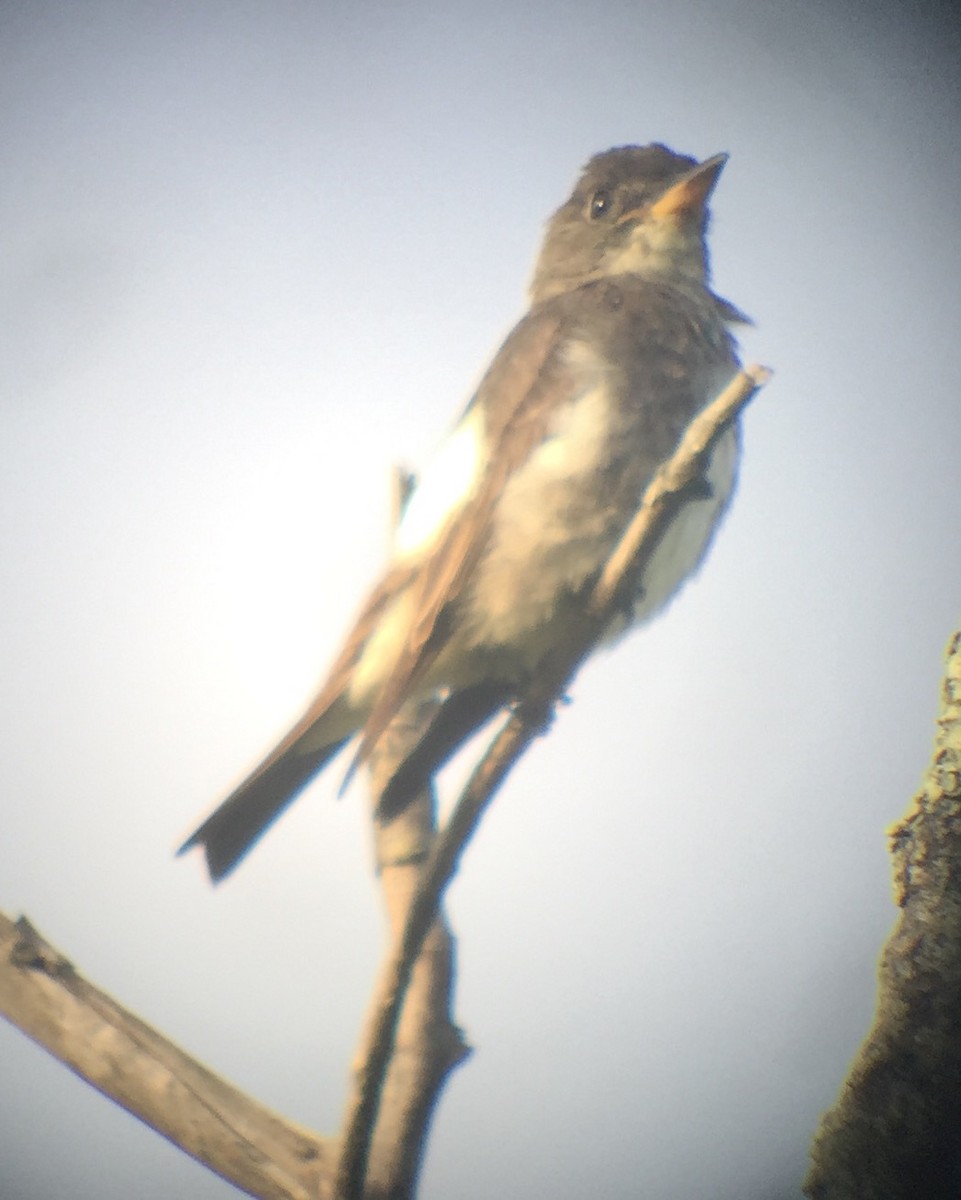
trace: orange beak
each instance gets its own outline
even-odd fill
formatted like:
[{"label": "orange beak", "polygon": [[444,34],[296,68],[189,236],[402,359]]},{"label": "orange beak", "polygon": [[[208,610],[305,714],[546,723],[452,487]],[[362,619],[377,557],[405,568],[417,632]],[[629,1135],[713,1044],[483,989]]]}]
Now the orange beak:
[{"label": "orange beak", "polygon": [[675,183],[649,207],[649,213],[656,218],[671,218],[694,212],[704,206],[713,190],[728,158],[726,152],[714,156],[695,167]]}]

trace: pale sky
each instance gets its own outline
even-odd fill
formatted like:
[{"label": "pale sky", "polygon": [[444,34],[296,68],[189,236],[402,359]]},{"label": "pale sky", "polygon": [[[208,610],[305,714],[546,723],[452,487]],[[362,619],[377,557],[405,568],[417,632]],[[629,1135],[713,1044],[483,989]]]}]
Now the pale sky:
[{"label": "pale sky", "polygon": [[[174,860],[175,845],[287,727],[319,679],[384,554],[392,465],[421,463],[452,421],[523,304],[541,228],[591,153],[627,142],[663,141],[682,153],[732,155],[715,194],[712,245],[716,289],[756,318],[743,349],[778,372],[747,414],[739,493],[704,570],[663,617],[585,669],[556,722],[505,787],[464,861],[449,903],[460,946],[456,1017],[477,1053],[451,1079],[438,1110],[422,1182],[422,1200],[510,1197],[772,1200],[798,1196],[810,1137],[871,1017],[877,948],[894,920],[884,830],[903,811],[929,756],[943,649],[961,611],[958,462],[961,427],[958,27],[891,3],[353,3],[54,3],[0,4],[0,653],[2,657],[0,909],[27,916],[93,980],[218,1071],[289,1117],[332,1132],[382,942],[360,784],[338,802],[339,770],[321,777],[227,883],[213,891],[197,858]],[[236,1194],[3,1025],[0,1037],[0,1195],[6,1200],[222,1199]]]}]

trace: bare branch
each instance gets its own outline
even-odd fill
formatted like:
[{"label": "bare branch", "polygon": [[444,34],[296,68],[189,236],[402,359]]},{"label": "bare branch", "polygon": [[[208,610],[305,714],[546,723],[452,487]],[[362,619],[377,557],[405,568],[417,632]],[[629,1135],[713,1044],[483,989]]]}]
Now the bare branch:
[{"label": "bare branch", "polygon": [[[459,1028],[452,1022],[451,1011],[455,971],[455,944],[442,912],[438,912],[414,965],[404,1000],[374,1129],[364,1193],[366,1200],[400,1200],[413,1195],[431,1117],[449,1073],[470,1054]],[[380,795],[399,765],[409,755],[437,706],[436,701],[406,705],[382,737],[371,758],[371,799],[377,865],[392,943],[403,931],[422,867],[436,835],[434,790],[426,788],[395,817],[387,822],[376,817]]]},{"label": "bare branch", "polygon": [[202,1163],[244,1191],[265,1200],[312,1200],[330,1193],[329,1180],[333,1157],[331,1142],[283,1120],[225,1082],[79,975],[69,961],[42,939],[24,917],[15,923],[0,913],[0,1013],[94,1087]]},{"label": "bare branch", "polygon": [[404,928],[383,971],[375,995],[366,1048],[359,1061],[355,1090],[348,1105],[336,1186],[337,1200],[361,1200],[372,1133],[375,1125],[383,1082],[390,1060],[398,1017],[414,964],[436,914],[440,900],[469,839],[500,784],[531,741],[548,725],[557,701],[618,610],[621,598],[644,568],[664,530],[689,497],[684,493],[701,479],[712,450],[728,426],[771,376],[766,368],[752,365],[739,373],[721,394],[693,420],[677,449],[648,487],[639,509],[610,560],[584,611],[582,631],[546,663],[540,676],[497,735],[468,782],[421,872]]}]

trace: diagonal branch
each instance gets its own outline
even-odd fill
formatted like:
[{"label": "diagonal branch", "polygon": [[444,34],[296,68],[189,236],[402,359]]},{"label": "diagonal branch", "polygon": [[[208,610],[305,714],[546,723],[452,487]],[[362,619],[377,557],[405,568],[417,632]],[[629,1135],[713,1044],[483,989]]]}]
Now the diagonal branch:
[{"label": "diagonal branch", "polygon": [[617,612],[635,579],[642,574],[666,527],[689,498],[689,490],[703,480],[705,468],[719,438],[770,377],[771,371],[756,365],[742,370],[715,400],[693,419],[674,454],[659,470],[644,494],[641,505],[606,567],[585,608],[581,631],[548,660],[534,685],[507,720],[474,771],[424,865],[404,929],[398,937],[378,983],[367,1036],[346,1114],[336,1187],[336,1200],[362,1200],[371,1138],[376,1121],[384,1078],[390,1061],[398,1017],[415,962],[438,909],[438,905],[470,837],[501,783],[532,740],[549,724],[556,703]]},{"label": "diagonal branch", "polygon": [[265,1200],[315,1200],[332,1172],[331,1141],[287,1122],[218,1077],[90,983],[23,918],[14,923],[0,913],[0,1014],[72,1069],[79,1076],[202,1163],[244,1191]]}]

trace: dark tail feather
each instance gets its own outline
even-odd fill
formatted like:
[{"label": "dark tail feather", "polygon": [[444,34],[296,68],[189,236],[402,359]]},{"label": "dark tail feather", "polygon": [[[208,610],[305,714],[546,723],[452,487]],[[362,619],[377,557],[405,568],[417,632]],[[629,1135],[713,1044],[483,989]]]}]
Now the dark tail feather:
[{"label": "dark tail feather", "polygon": [[427,785],[433,775],[448,761],[464,742],[513,697],[512,691],[502,684],[482,683],[453,693],[444,702],[422,737],[385,786],[378,801],[377,817],[382,820],[389,820],[403,810],[413,797]]},{"label": "dark tail feather", "polygon": [[298,754],[293,746],[275,761],[256,772],[236,789],[184,843],[176,853],[181,854],[197,846],[203,846],[211,879],[217,882],[231,872],[270,826],[297,796],[317,772],[339,751],[349,738],[345,738],[318,751]]}]

